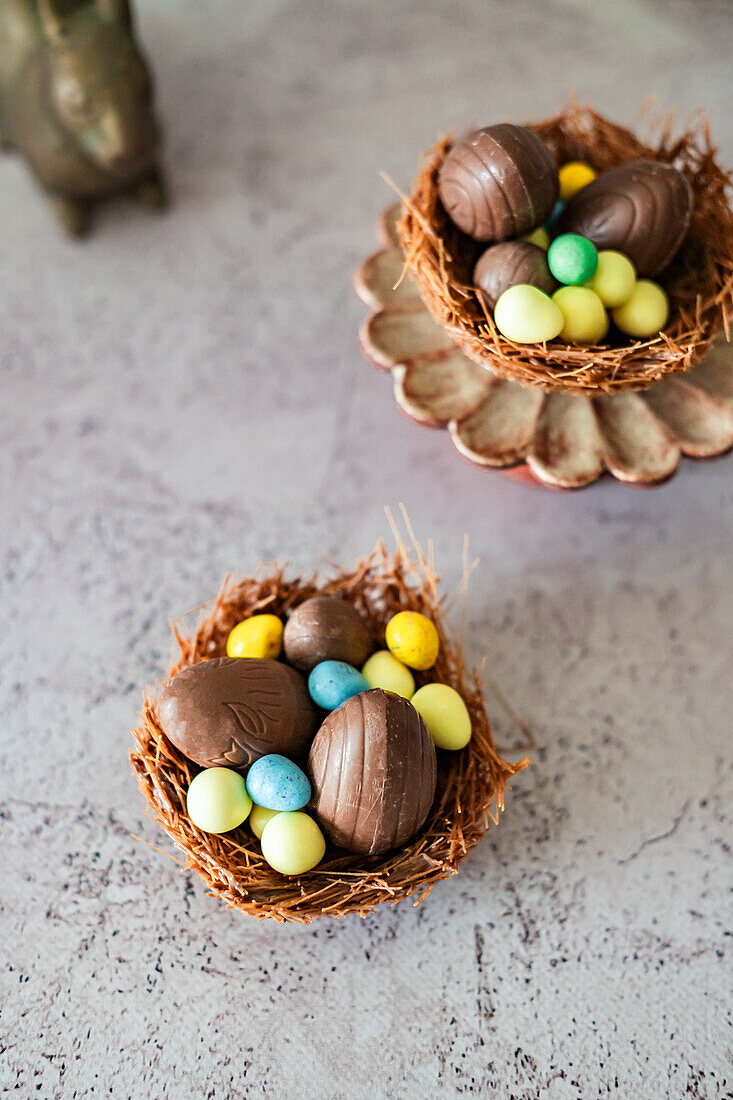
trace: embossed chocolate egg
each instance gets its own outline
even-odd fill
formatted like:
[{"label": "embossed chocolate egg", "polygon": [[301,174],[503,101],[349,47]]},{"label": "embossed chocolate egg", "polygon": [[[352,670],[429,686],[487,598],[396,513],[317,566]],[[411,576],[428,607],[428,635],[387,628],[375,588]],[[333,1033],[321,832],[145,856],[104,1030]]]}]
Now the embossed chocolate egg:
[{"label": "embossed chocolate egg", "polygon": [[409,701],[390,692],[374,689],[354,696],[327,717],[314,739],[309,756],[308,769],[313,789],[312,808],[321,826],[335,844],[354,852],[376,854],[405,844],[422,826],[429,812],[435,792],[437,768],[434,744],[421,717]]},{"label": "embossed chocolate egg", "polygon": [[318,715],[310,700],[304,679],[294,669],[273,660],[252,658],[215,658],[186,667],[170,680],[162,691],[158,705],[159,721],[168,739],[187,757],[203,767],[220,766],[243,769],[262,756],[273,753],[296,757],[305,755],[318,724]]},{"label": "embossed chocolate egg", "polygon": [[438,184],[439,194],[446,211],[455,224],[471,237],[481,241],[501,241],[524,234],[543,223],[551,212],[559,194],[558,168],[553,155],[541,139],[527,128],[511,124],[499,124],[474,131],[452,146],[440,168]]},{"label": "embossed chocolate egg", "polygon": [[294,610],[286,625],[284,635],[284,646],[287,660],[298,669],[308,672],[321,662],[327,660],[341,661],[360,669],[374,648],[372,638],[366,622],[352,605],[339,596],[320,595],[308,599]]},{"label": "embossed chocolate egg", "polygon": [[670,165],[650,160],[638,160],[603,173],[574,196],[566,206],[560,218],[561,233],[577,233],[590,239],[598,249],[612,249],[621,252],[633,263],[639,276],[650,276],[659,273],[670,263],[680,246],[689,226],[694,201],[691,185],[683,173]]},{"label": "embossed chocolate egg", "polygon": [[474,283],[480,296],[489,310],[493,311],[496,302],[508,287],[518,285],[533,285],[550,296],[558,286],[549,269],[545,250],[535,244],[522,240],[500,242],[488,248],[479,259],[474,270]]}]

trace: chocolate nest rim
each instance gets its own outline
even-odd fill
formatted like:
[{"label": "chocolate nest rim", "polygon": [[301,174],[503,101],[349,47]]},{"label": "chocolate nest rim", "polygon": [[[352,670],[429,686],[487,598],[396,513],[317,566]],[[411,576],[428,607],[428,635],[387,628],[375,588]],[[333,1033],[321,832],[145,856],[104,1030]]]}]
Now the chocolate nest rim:
[{"label": "chocolate nest rim", "polygon": [[503,377],[550,392],[598,394],[644,389],[666,375],[685,371],[701,360],[720,327],[729,341],[733,324],[733,212],[727,198],[732,176],[717,165],[707,120],[698,113],[679,136],[674,136],[674,115],[648,122],[652,144],[647,144],[629,130],[614,124],[589,107],[572,104],[555,116],[528,126],[550,146],[559,163],[581,158],[600,171],[640,158],[659,160],[680,167],[692,184],[695,203],[691,225],[680,251],[660,279],[670,298],[670,320],[658,337],[617,346],[580,347],[556,342],[528,345],[515,344],[498,332],[490,312],[483,307],[471,282],[474,261],[486,246],[471,240],[449,221],[438,196],[438,172],[452,141],[452,134],[441,139],[425,154],[426,160],[415,180],[409,197],[402,195],[404,211],[397,228],[407,267],[416,280],[423,302],[436,321],[448,330],[462,351],[471,359]]},{"label": "chocolate nest rim", "polygon": [[417,685],[436,680],[454,686],[464,698],[472,719],[473,735],[468,747],[457,753],[438,753],[438,789],[428,819],[416,838],[400,850],[373,857],[346,855],[329,846],[324,861],[311,872],[289,879],[268,867],[247,824],[226,835],[205,834],[196,828],[185,813],[186,789],[199,769],[168,741],[157,719],[156,702],[163,684],[146,691],[139,726],[131,731],[137,745],[130,753],[131,764],[151,815],[185,854],[184,869],[195,869],[208,886],[211,895],[256,918],[307,924],[319,917],[343,917],[353,912],[364,917],[382,903],[394,904],[414,894],[418,905],[437,882],[457,873],[459,865],[504,810],[504,795],[509,779],[530,762],[526,759],[512,765],[497,755],[484,703],[479,672],[467,669],[461,646],[450,637],[443,620],[438,574],[418,546],[414,556],[401,541],[391,555],[381,540],[369,555],[359,560],[351,571],[332,564],[334,575],[324,581],[317,576],[287,579],[281,565],[261,566],[254,576],[236,580],[226,578],[216,599],[190,634],[180,620],[170,623],[181,654],[170,667],[168,678],[188,664],[224,654],[226,638],[231,628],[247,614],[264,611],[282,614],[317,593],[338,593],[351,601],[369,622],[377,645],[390,615],[405,609],[421,611],[435,622],[441,644],[438,660],[428,673],[414,672]]}]

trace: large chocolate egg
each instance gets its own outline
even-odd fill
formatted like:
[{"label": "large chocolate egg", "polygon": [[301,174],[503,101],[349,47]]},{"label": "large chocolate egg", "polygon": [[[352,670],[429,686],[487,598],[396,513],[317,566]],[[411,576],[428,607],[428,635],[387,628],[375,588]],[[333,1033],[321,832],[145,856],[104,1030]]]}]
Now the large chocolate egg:
[{"label": "large chocolate egg", "polygon": [[308,599],[294,610],[285,627],[284,636],[285,653],[289,662],[297,668],[308,672],[317,664],[326,660],[341,661],[360,669],[373,650],[373,641],[366,622],[352,605],[339,596],[320,595]]},{"label": "large chocolate egg", "polygon": [[500,241],[519,236],[542,224],[551,213],[559,192],[558,169],[552,153],[540,138],[527,128],[511,124],[498,124],[472,132],[450,149],[440,168],[438,184],[441,201],[452,221],[468,235],[480,241]]},{"label": "large chocolate egg", "polygon": [[639,276],[655,276],[668,265],[678,250],[689,227],[694,201],[691,185],[684,174],[671,165],[649,160],[638,160],[603,173],[573,197],[563,211],[560,221],[561,231],[577,233],[590,239],[598,249],[614,249],[626,255],[635,266]]},{"label": "large chocolate egg", "polygon": [[479,259],[474,270],[474,283],[480,296],[489,310],[493,311],[496,302],[506,289],[516,285],[526,284],[534,286],[551,296],[558,284],[550,272],[547,261],[547,253],[537,245],[521,240],[500,242],[488,248]]},{"label": "large chocolate egg", "polygon": [[437,772],[435,747],[422,719],[410,702],[398,695],[379,689],[373,689],[354,696],[327,717],[314,739],[309,756],[308,768],[314,793],[311,805],[321,826],[335,844],[354,852],[376,854],[404,844],[423,826],[434,798]]},{"label": "large chocolate egg", "polygon": [[158,718],[167,737],[185,756],[204,767],[224,766],[234,768],[246,768],[259,757],[272,753],[294,757],[305,756],[318,723],[318,715],[310,700],[304,679],[293,669],[274,660],[251,658],[214,658],[184,668],[168,682],[161,694],[158,705]]}]

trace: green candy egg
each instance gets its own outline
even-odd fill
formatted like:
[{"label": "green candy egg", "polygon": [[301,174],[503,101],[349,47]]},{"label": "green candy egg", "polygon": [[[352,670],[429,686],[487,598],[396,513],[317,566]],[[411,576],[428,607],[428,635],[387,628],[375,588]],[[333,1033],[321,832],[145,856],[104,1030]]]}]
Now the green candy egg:
[{"label": "green candy egg", "polygon": [[508,339],[516,343],[539,343],[553,339],[558,336],[563,326],[563,314],[550,297],[537,288],[528,284],[520,284],[509,288],[502,294],[496,303],[494,314],[495,323],[500,332]]},{"label": "green candy egg", "polygon": [[247,790],[243,776],[232,769],[221,767],[214,767],[202,771],[192,780],[187,793],[187,812],[192,822],[204,832],[218,834],[225,833],[236,828],[245,821],[251,810],[252,802]]},{"label": "green candy egg", "polygon": [[598,253],[594,243],[579,234],[567,233],[556,237],[549,247],[547,257],[548,265],[553,276],[561,283],[568,285],[581,285],[593,277],[598,265]]}]

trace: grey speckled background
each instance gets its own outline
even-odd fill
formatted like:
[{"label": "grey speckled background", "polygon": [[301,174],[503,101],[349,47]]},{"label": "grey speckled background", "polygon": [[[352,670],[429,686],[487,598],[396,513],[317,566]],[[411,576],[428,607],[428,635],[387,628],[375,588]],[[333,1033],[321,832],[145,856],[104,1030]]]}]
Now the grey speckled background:
[{"label": "grey speckled background", "polygon": [[[608,481],[572,497],[533,490],[463,464],[442,434],[406,425],[392,406],[389,382],[360,361],[355,334],[364,312],[349,290],[351,268],[373,245],[372,218],[389,198],[379,168],[407,183],[419,153],[440,130],[474,121],[542,116],[572,87],[623,121],[648,91],[683,110],[707,104],[725,161],[732,163],[730,50],[733,10],[725,0],[673,0],[339,3],[334,0],[145,0],[140,25],[156,64],[176,205],[161,219],[122,203],[104,212],[96,235],[82,247],[65,241],[15,158],[0,162],[0,361],[4,392],[2,596],[8,620],[0,638],[2,702],[0,1084],[19,1097],[422,1097],[468,1094],[533,1100],[711,1098],[731,1096],[731,796],[733,459],[684,467],[673,483],[643,495]],[[218,907],[198,882],[129,835],[162,840],[145,816],[125,758],[142,686],[162,674],[171,648],[166,620],[214,592],[223,573],[279,553],[306,567],[321,550],[350,560],[385,530],[382,504],[406,501],[419,534],[432,537],[449,586],[457,581],[463,531],[483,560],[469,602],[469,646],[536,730],[535,766],[516,781],[504,819],[455,880],[441,884],[423,905],[305,929],[261,925]],[[516,734],[490,697],[499,742],[510,747]]]}]

